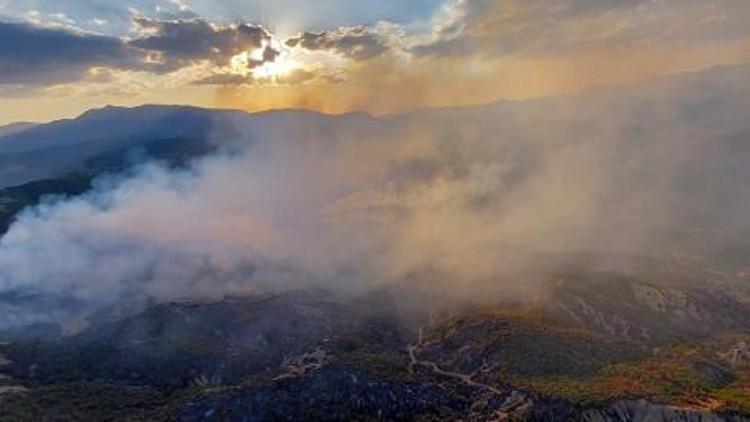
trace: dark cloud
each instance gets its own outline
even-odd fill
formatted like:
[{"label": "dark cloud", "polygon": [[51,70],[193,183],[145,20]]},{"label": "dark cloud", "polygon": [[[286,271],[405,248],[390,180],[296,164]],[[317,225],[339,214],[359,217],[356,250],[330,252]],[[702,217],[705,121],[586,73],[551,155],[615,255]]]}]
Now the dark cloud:
[{"label": "dark cloud", "polygon": [[389,47],[384,37],[370,31],[366,27],[360,27],[342,28],[328,31],[316,32],[304,32],[298,36],[287,39],[284,43],[290,47],[298,47],[313,51],[330,51],[347,57],[357,61],[365,61],[379,56],[388,51]]},{"label": "dark cloud", "polygon": [[113,67],[131,69],[141,67],[143,52],[130,47],[119,38],[70,32],[62,29],[45,28],[23,23],[14,23],[0,22],[0,84],[31,85],[42,85],[72,81],[81,78],[91,67]]},{"label": "dark cloud", "polygon": [[261,55],[260,59],[248,58],[247,68],[252,69],[261,66],[265,63],[274,62],[281,52],[275,49],[268,44],[264,49]]},{"label": "dark cloud", "polygon": [[[141,30],[150,34],[133,40],[128,44],[142,49],[160,53],[163,64],[167,71],[200,61],[208,61],[221,66],[227,65],[233,56],[263,47],[271,38],[270,34],[260,26],[248,24],[242,24],[229,26],[218,26],[201,19],[166,21],[155,20],[141,17],[137,17],[133,19]],[[264,61],[272,61],[267,59],[264,53]],[[275,54],[268,57],[275,59]]]},{"label": "dark cloud", "polygon": [[[251,74],[244,76],[239,74],[229,73],[217,73],[192,82],[191,85],[201,85],[232,86],[245,86],[254,84],[258,82],[268,81],[268,78],[261,78],[257,79]],[[314,79],[318,76],[314,73],[303,69],[297,69],[285,75],[274,77],[273,82],[277,84],[290,85],[298,85]]]},{"label": "dark cloud", "polygon": [[267,46],[264,50],[262,57],[263,61],[268,62],[273,62],[277,58],[280,53],[279,51],[275,49],[270,46]]},{"label": "dark cloud", "polygon": [[[260,59],[250,61],[248,65],[252,68],[275,60],[280,52],[267,45],[271,38],[270,34],[260,26],[245,24],[229,26],[217,26],[200,19],[165,21],[136,17],[135,22],[144,35],[129,41],[114,37],[95,35],[65,29],[44,27],[23,23],[0,22],[0,84],[22,87],[44,86],[80,80],[87,76],[90,69],[97,67],[102,68],[149,71],[161,73],[173,71],[204,60],[218,66],[226,66],[234,55],[264,48]],[[204,83],[214,83],[214,79],[208,78]],[[242,83],[250,82],[245,78]],[[150,56],[154,60],[146,60]]]},{"label": "dark cloud", "polygon": [[232,73],[220,73],[208,76],[192,82],[193,85],[208,85],[231,86],[249,85],[254,83],[254,79],[251,74],[246,76]]}]

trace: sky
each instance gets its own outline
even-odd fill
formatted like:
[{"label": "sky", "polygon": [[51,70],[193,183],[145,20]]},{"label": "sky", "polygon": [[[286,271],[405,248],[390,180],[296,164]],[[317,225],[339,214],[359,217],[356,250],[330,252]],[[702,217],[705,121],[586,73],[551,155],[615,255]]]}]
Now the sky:
[{"label": "sky", "polygon": [[18,121],[44,121],[75,116],[88,109],[112,104],[130,106],[148,103],[187,104],[254,111],[298,107],[333,113],[363,110],[380,116],[426,107],[455,106],[547,96],[608,85],[631,84],[661,75],[750,61],[750,4],[745,0],[361,0],[212,0],[0,0],[0,124]]}]

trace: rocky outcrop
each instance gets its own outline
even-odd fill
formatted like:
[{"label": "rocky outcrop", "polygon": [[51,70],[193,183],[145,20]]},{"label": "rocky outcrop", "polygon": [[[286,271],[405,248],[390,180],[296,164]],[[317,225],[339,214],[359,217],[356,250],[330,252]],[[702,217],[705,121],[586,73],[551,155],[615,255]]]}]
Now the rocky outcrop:
[{"label": "rocky outcrop", "polygon": [[173,418],[180,421],[265,420],[321,420],[344,421],[356,419],[363,420],[411,420],[421,416],[435,419],[454,417],[466,410],[467,402],[456,399],[447,391],[434,384],[396,382],[377,378],[359,369],[339,364],[332,364],[303,377],[287,378],[267,384],[205,395],[186,404]]},{"label": "rocky outcrop", "polygon": [[683,289],[666,288],[612,274],[579,274],[580,279],[569,279],[552,286],[547,306],[578,325],[610,335],[650,344],[676,340],[683,340],[705,336],[724,330],[742,330],[750,326],[750,309],[742,303],[730,296],[721,292],[687,287]]},{"label": "rocky outcrop", "polygon": [[616,402],[604,408],[598,409],[590,409],[581,411],[579,420],[589,422],[640,422],[653,421],[676,422],[709,422],[746,421],[750,419],[735,415],[720,415],[707,410],[693,410],[651,403],[645,400],[628,400]]},{"label": "rocky outcrop", "polygon": [[734,367],[743,367],[750,366],[750,343],[743,341],[739,341],[727,350],[722,352],[718,352],[718,355]]},{"label": "rocky outcrop", "polygon": [[[33,389],[15,397],[19,416],[39,402],[53,411],[67,411],[70,402],[103,403],[101,410],[82,409],[80,415],[124,415],[140,409],[144,420],[218,421],[223,420],[403,420],[660,421],[742,421],[741,417],[716,413],[722,402],[696,402],[695,408],[683,408],[647,401],[660,399],[664,403],[694,403],[654,394],[649,388],[621,393],[614,383],[628,382],[631,368],[636,382],[655,382],[642,373],[658,372],[657,384],[682,391],[667,372],[659,372],[664,361],[636,342],[621,337],[643,337],[640,327],[659,334],[663,321],[651,317],[671,312],[680,302],[663,289],[637,288],[626,283],[616,294],[629,295],[629,302],[606,306],[594,293],[573,290],[559,302],[579,326],[573,326],[538,310],[516,306],[466,309],[434,318],[413,333],[414,327],[383,312],[385,300],[354,310],[320,292],[301,292],[249,298],[230,298],[216,302],[159,304],[133,315],[89,326],[73,336],[52,336],[50,341],[19,339],[7,348],[4,372],[13,377],[0,380],[0,393],[18,392],[16,385],[34,385]],[[738,379],[726,363],[743,365],[749,349],[738,334],[721,350],[723,362],[696,359],[676,368],[677,382],[694,382],[682,375],[696,376],[701,385],[726,386]],[[646,360],[650,365],[630,367],[614,375],[601,369]],[[612,376],[596,386],[619,391],[610,395],[585,388],[605,376]],[[67,380],[87,377],[87,385],[70,387]],[[109,402],[116,393],[133,408]]]},{"label": "rocky outcrop", "polygon": [[574,297],[567,303],[562,303],[557,304],[573,321],[582,326],[594,328],[607,334],[624,338],[629,339],[651,340],[653,335],[649,329],[626,319],[619,315],[610,313],[598,309],[583,298],[579,297]]}]

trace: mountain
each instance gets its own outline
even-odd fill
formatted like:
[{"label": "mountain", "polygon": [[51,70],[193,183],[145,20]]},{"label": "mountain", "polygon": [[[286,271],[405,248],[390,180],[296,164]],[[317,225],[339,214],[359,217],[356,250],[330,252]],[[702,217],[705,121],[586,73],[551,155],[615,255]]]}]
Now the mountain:
[{"label": "mountain", "polygon": [[[299,288],[164,301],[138,293],[93,311],[67,292],[17,288],[0,290],[0,420],[437,420],[750,421],[750,281],[747,213],[750,146],[750,66],[670,76],[638,86],[609,88],[562,97],[452,109],[435,109],[378,118],[360,112],[334,116],[297,109],[258,113],[170,106],[112,107],[90,111],[74,119],[35,126],[0,137],[0,228],[4,233],[22,211],[36,204],[87,194],[106,176],[129,174],[133,167],[156,160],[171,168],[187,168],[199,158],[248,148],[265,164],[272,146],[304,156],[315,151],[325,158],[343,149],[356,157],[362,145],[377,145],[366,154],[423,151],[413,160],[403,159],[378,178],[397,181],[378,191],[346,189],[326,211],[345,213],[360,224],[374,224],[388,217],[407,218],[401,203],[424,205],[430,213],[459,214],[470,210],[470,220],[511,210],[513,227],[541,240],[450,250],[471,256],[494,252],[497,261],[518,271],[488,276],[475,283],[443,279],[438,262],[427,262],[425,270],[365,288]],[[595,192],[596,211],[571,219],[565,206],[583,182]],[[452,181],[468,179],[468,200],[455,210]],[[367,159],[355,162],[354,178],[373,171]],[[388,194],[413,185],[418,186],[393,200]],[[433,179],[442,188],[419,197]],[[344,271],[342,286],[360,282]],[[237,186],[211,187],[239,195]],[[554,248],[561,238],[575,248]],[[313,178],[300,192],[317,187]],[[480,220],[481,233],[494,229]],[[452,253],[439,257],[453,265]],[[279,172],[297,170],[292,162]]]},{"label": "mountain", "polygon": [[18,122],[0,126],[0,138],[6,136],[14,134],[25,130],[33,127],[37,125],[37,123],[27,122]]},{"label": "mountain", "polygon": [[184,106],[147,105],[133,108],[109,107],[89,111],[76,118],[28,127],[24,130],[0,135],[0,187],[6,187],[77,171],[101,171],[96,166],[96,161],[117,159],[122,162],[128,153],[141,149],[157,158],[175,158],[179,154],[186,158],[194,158],[221,147],[229,147],[240,139],[258,137],[268,133],[277,134],[314,126],[321,131],[336,130],[345,125],[350,127],[356,122],[368,120],[369,116],[356,113],[340,116],[336,119],[319,113],[293,110],[253,114],[229,110],[215,110]]},{"label": "mountain", "polygon": [[213,118],[220,119],[231,112],[201,110],[187,107],[169,107],[147,106],[133,109],[126,109],[111,107],[87,112],[75,119],[57,121],[3,136],[0,143],[0,186],[6,187],[41,179],[52,178],[65,173],[86,170],[86,161],[100,156],[141,148],[147,148],[154,143],[175,144],[183,140],[201,144],[202,149],[209,148],[210,142],[207,136],[212,130]]},{"label": "mountain", "polygon": [[87,191],[91,188],[91,177],[79,174],[68,174],[57,178],[32,181],[19,186],[11,187],[0,190],[0,233],[5,233],[13,221],[16,215],[28,206],[34,205],[39,203],[43,197],[62,197],[79,195]]},{"label": "mountain", "polygon": [[296,138],[302,133],[322,134],[333,139],[351,137],[353,133],[377,125],[378,121],[365,113],[354,113],[338,116],[331,116],[303,110],[292,110],[253,114],[227,110],[214,110],[192,107],[147,105],[133,108],[109,107],[88,111],[77,118],[38,125],[4,136],[0,140],[0,234],[5,232],[16,213],[28,206],[36,204],[45,197],[76,195],[85,192],[97,176],[122,174],[131,168],[152,161],[164,162],[173,167],[184,167],[194,160],[218,152],[247,147],[247,143],[274,138]]}]

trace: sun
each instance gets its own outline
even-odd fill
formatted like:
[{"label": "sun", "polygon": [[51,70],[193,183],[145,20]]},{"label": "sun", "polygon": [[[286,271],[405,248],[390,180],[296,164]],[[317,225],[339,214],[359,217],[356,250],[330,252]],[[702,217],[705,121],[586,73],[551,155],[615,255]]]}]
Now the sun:
[{"label": "sun", "polygon": [[[265,43],[259,48],[250,52],[244,52],[232,57],[230,63],[231,73],[247,76],[251,76],[257,79],[269,80],[274,81],[285,76],[302,67],[298,61],[291,58],[289,52],[285,50],[283,46],[276,42]],[[273,61],[263,61],[263,51],[269,46],[280,52]],[[263,62],[263,63],[253,67],[250,63],[258,63]]]},{"label": "sun", "polygon": [[282,54],[281,54],[272,62],[267,62],[253,69],[252,72],[253,76],[260,79],[270,79],[274,80],[289,74],[300,67],[298,63]]}]

